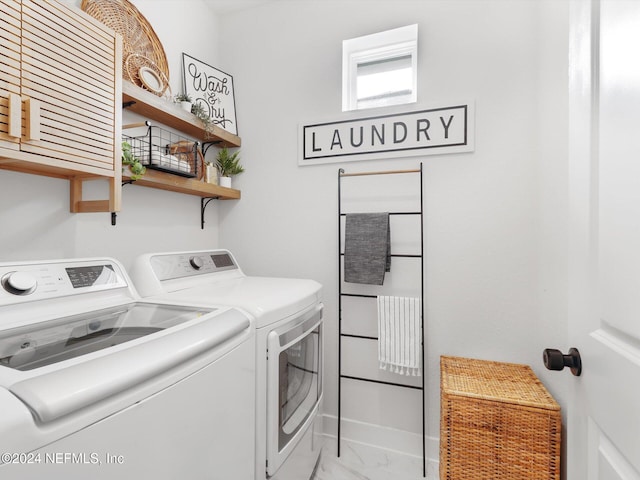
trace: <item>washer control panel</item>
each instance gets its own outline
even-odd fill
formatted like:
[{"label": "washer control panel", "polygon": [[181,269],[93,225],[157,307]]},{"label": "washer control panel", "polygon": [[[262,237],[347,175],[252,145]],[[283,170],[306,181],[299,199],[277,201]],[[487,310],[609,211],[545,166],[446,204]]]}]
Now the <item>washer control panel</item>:
[{"label": "washer control panel", "polygon": [[115,263],[108,260],[76,261],[52,263],[28,263],[22,264],[0,263],[0,304],[17,303],[21,301],[31,301],[115,288],[120,288],[128,286],[120,267]]},{"label": "washer control panel", "polygon": [[231,270],[237,270],[238,267],[229,251],[220,250],[218,251],[211,251],[180,253],[164,254],[153,255],[150,261],[153,271],[157,279],[161,281],[206,274],[211,274]]}]

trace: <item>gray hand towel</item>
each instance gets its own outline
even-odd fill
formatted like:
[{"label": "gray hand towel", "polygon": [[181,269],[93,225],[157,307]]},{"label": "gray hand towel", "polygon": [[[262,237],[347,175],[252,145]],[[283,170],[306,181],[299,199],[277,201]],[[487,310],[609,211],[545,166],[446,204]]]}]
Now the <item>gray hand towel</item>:
[{"label": "gray hand towel", "polygon": [[345,239],[344,272],[345,282],[378,285],[383,285],[385,273],[390,271],[391,258],[390,253],[390,236],[389,213],[361,213],[359,214],[347,214],[345,224]]}]

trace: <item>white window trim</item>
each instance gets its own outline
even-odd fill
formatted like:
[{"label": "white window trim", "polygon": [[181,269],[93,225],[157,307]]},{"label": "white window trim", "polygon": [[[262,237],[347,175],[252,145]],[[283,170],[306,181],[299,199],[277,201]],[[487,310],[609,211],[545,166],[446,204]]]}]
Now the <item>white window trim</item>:
[{"label": "white window trim", "polygon": [[413,86],[410,102],[417,102],[417,42],[418,26],[415,24],[343,41],[343,50],[342,111],[358,110],[357,99],[357,64],[389,58],[411,55],[412,73],[412,82]]}]

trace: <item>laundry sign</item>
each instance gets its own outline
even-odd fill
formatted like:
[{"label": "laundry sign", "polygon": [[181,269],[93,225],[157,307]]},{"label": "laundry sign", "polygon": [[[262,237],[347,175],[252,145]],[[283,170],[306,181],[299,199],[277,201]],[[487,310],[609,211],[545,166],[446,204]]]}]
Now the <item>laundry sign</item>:
[{"label": "laundry sign", "polygon": [[461,104],[450,107],[436,108],[334,121],[301,125],[299,137],[301,154],[299,158],[300,165],[423,155],[427,155],[473,151],[473,109],[471,104]]}]

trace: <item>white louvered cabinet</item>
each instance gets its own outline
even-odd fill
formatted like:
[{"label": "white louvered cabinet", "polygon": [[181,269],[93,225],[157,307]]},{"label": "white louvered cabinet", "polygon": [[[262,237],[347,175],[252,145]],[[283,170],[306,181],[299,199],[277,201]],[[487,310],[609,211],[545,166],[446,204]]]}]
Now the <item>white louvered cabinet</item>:
[{"label": "white louvered cabinet", "polygon": [[[60,3],[56,0],[0,0],[0,168],[69,179],[71,183],[71,212],[119,211],[121,199],[121,54],[121,40],[118,35],[80,10]],[[86,179],[107,178],[110,184],[108,200],[82,201],[82,184]]]}]

